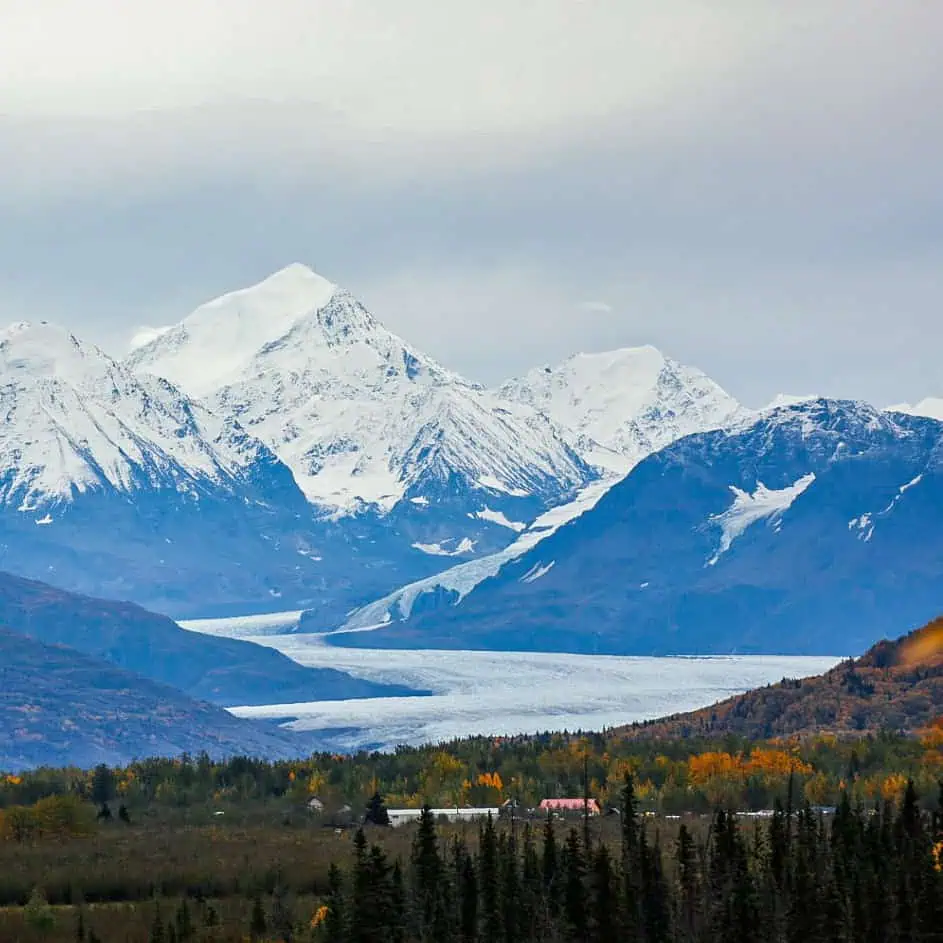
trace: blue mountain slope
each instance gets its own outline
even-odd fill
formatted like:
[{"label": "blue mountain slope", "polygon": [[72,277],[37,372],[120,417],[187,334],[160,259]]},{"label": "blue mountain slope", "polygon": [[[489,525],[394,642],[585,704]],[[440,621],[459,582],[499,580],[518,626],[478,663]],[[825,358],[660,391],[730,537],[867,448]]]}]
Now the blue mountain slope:
[{"label": "blue mountain slope", "polygon": [[272,759],[290,759],[308,753],[313,747],[311,739],[234,717],[221,708],[189,698],[177,690],[120,669],[63,646],[51,646],[0,628],[0,771],[12,771],[44,765],[90,767],[99,763],[120,764],[139,758],[162,755],[169,756],[205,751],[212,756],[252,755]]},{"label": "blue mountain slope", "polygon": [[227,706],[404,695],[417,692],[398,686],[375,684],[334,670],[305,668],[274,650],[243,641],[198,634],[184,630],[173,621],[129,603],[115,602],[64,592],[48,585],[0,573],[0,627],[49,645],[63,645],[161,684],[172,686],[192,697]]},{"label": "blue mountain slope", "polygon": [[689,436],[645,460],[593,508],[480,585],[457,606],[424,607],[413,619],[376,632],[334,636],[336,644],[395,647],[419,646],[648,654],[749,652],[849,654],[859,652],[893,628],[924,623],[943,607],[943,424],[933,420],[880,412],[855,402],[816,400],[780,409],[738,429]]}]

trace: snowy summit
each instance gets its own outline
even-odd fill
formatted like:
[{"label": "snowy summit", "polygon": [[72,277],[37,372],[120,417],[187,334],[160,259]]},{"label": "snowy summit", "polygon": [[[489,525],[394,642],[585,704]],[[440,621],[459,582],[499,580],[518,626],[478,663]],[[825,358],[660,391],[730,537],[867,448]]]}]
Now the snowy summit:
[{"label": "snowy summit", "polygon": [[136,370],[164,376],[196,395],[205,396],[216,411],[234,417],[269,445],[291,469],[306,495],[316,504],[345,514],[370,505],[388,511],[405,498],[435,499],[437,492],[457,486],[502,496],[529,497],[551,502],[574,491],[593,476],[545,417],[527,406],[514,408],[448,370],[386,329],[349,293],[301,265],[292,265],[258,284],[203,305],[169,331],[132,353],[127,363]]}]

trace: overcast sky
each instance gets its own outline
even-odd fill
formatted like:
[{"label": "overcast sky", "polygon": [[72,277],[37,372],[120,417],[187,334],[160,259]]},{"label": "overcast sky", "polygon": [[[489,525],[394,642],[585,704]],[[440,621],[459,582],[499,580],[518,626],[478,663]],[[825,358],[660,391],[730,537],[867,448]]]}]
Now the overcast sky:
[{"label": "overcast sky", "polygon": [[473,379],[489,383],[578,351],[648,343],[703,369],[749,405],[760,405],[779,391],[857,396],[883,404],[943,394],[943,6],[938,0],[395,0],[0,0],[0,320],[52,319],[120,355],[137,329],[176,321],[201,302],[299,260],[349,288],[391,329]]}]

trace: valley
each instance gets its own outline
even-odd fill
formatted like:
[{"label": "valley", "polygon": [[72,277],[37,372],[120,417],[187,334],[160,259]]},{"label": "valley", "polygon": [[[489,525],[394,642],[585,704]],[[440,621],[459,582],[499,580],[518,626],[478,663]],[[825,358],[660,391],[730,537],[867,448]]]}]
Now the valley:
[{"label": "valley", "polygon": [[316,733],[323,748],[344,752],[376,749],[392,750],[401,745],[417,746],[469,736],[509,736],[555,730],[598,730],[703,706],[786,677],[795,678],[818,674],[834,666],[839,657],[732,656],[709,658],[642,658],[507,652],[349,649],[326,645],[323,637],[303,634],[242,635],[255,629],[261,620],[215,620],[205,623],[185,623],[189,628],[221,635],[231,634],[275,649],[306,667],[335,669],[368,682],[427,690],[429,696],[350,700],[338,702],[279,703],[231,709],[239,717],[280,722],[290,730]]}]

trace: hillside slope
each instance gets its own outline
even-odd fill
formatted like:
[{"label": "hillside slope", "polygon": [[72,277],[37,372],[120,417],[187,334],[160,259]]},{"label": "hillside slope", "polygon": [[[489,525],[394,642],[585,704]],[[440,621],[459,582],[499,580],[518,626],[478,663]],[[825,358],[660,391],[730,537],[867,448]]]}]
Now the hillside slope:
[{"label": "hillside slope", "polygon": [[178,691],[61,646],[50,646],[0,628],[0,771],[15,771],[42,765],[91,767],[99,763],[122,764],[137,758],[204,752],[219,758],[243,754],[275,759],[290,759],[309,752],[311,746],[303,738],[234,717],[221,708],[186,697]]},{"label": "hillside slope", "polygon": [[844,662],[823,675],[797,680],[790,679],[737,696],[703,709],[617,730],[632,738],[714,737],[733,734],[754,739],[822,732],[838,734],[857,734],[882,730],[913,731],[926,727],[943,716],[943,617],[895,641],[881,641],[860,658]]},{"label": "hillside slope", "polygon": [[[0,627],[46,644],[65,646],[161,684],[172,686],[189,696],[227,706],[235,706],[382,696],[416,693],[408,689],[359,680],[336,670],[305,668],[276,651],[247,642],[188,632],[169,619],[132,604],[103,600],[62,591],[51,586],[0,572]],[[94,684],[90,673],[84,679],[90,689]]]}]

